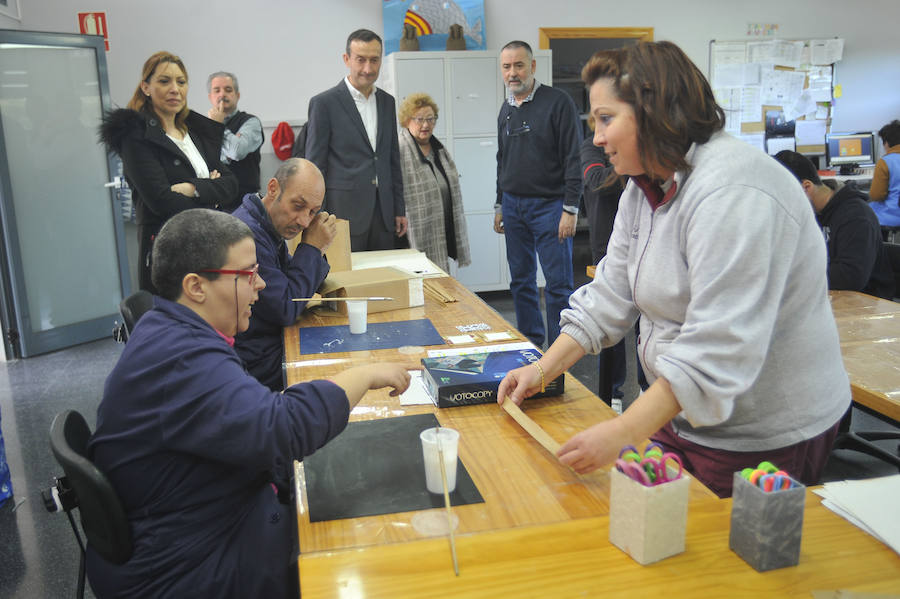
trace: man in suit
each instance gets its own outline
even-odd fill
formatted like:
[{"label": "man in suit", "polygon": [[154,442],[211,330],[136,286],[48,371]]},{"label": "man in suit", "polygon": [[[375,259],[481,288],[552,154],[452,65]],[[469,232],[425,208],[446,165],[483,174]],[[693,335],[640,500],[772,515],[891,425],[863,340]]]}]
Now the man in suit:
[{"label": "man in suit", "polygon": [[330,213],[350,221],[351,247],[353,251],[394,249],[395,236],[403,237],[407,230],[401,172],[395,101],[391,95],[375,87],[381,64],[383,48],[381,38],[372,31],[361,29],[349,34],[343,59],[349,70],[348,76],[332,88],[313,97],[309,103],[305,157],[320,169],[326,181],[325,206]]}]

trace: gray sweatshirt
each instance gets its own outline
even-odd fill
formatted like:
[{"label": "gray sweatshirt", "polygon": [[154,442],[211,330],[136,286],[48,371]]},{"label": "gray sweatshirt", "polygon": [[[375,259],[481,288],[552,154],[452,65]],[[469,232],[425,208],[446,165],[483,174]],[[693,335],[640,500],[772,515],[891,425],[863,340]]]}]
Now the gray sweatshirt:
[{"label": "gray sweatshirt", "polygon": [[850,384],[843,367],[838,335],[827,294],[825,244],[807,199],[791,174],[769,156],[720,131],[705,144],[692,146],[686,157],[693,169],[675,174],[676,193],[654,212],[636,183],[631,180],[621,198],[607,255],[599,264],[595,281],[578,289],[570,298],[570,309],[561,312],[561,328],[592,354],[617,342],[640,315],[639,357],[650,382],[661,376],[667,379],[683,410],[673,421],[674,430],[683,438],[705,446],[736,451],[759,451],[792,445],[823,433],[843,415],[850,403]]}]

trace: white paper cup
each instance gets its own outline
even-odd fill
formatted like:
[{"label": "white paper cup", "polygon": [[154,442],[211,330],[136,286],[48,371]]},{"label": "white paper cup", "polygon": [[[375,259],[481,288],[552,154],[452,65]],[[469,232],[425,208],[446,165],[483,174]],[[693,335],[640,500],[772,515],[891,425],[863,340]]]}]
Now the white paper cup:
[{"label": "white paper cup", "polygon": [[443,495],[443,491],[438,446],[438,440],[440,440],[440,448],[443,454],[448,493],[455,491],[457,468],[457,456],[459,433],[453,429],[441,427],[425,429],[420,434],[422,445],[426,477],[426,487],[429,492]]},{"label": "white paper cup", "polygon": [[349,326],[351,334],[361,334],[366,332],[367,328],[367,301],[363,300],[346,301],[349,319]]}]

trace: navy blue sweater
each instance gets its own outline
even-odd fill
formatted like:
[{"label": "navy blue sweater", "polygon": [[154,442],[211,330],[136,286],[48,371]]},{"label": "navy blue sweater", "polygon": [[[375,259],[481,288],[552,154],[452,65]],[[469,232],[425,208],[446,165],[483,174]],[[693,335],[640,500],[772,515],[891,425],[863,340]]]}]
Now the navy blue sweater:
[{"label": "navy blue sweater", "polygon": [[582,129],[574,102],[566,92],[541,84],[531,100],[518,107],[511,106],[504,100],[498,116],[497,189],[496,207],[501,204],[503,192],[525,197],[564,198],[564,206],[577,210],[583,187],[580,165],[580,148],[582,141]]},{"label": "navy blue sweater", "polygon": [[259,274],[266,284],[254,306],[248,330],[235,336],[235,349],[251,375],[273,390],[281,390],[283,386],[282,368],[283,358],[283,329],[296,321],[305,307],[305,302],[292,302],[293,297],[311,297],[328,274],[330,267],[319,249],[304,243],[298,245],[292,257],[289,253],[284,240],[277,234],[260,199],[257,194],[248,194],[233,215],[247,224],[253,232],[259,266]]},{"label": "navy blue sweater", "polygon": [[94,462],[107,476],[121,500],[131,526],[135,552],[129,561],[119,566],[106,562],[88,544],[85,568],[97,598],[116,597],[264,597],[268,599],[296,597],[296,562],[291,549],[297,533],[291,506],[280,503],[268,481],[285,479],[292,471],[292,461],[310,455],[345,428],[350,407],[343,389],[328,381],[313,381],[289,387],[283,394],[270,391],[246,373],[236,353],[210,325],[188,307],[156,297],[155,307],[141,318],[107,381],[97,415],[97,428],[88,445]]}]

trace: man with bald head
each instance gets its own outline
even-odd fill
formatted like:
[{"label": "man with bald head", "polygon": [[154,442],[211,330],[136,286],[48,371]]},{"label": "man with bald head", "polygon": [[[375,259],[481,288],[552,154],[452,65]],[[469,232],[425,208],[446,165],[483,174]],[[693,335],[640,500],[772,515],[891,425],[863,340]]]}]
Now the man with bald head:
[{"label": "man with bald head", "polygon": [[[260,291],[247,331],[235,337],[235,348],[250,374],[274,391],[284,389],[282,328],[294,323],[306,306],[305,302],[293,302],[291,298],[312,297],[330,270],[324,254],[336,235],[335,216],[320,211],[325,193],[325,181],[319,169],[310,161],[293,157],[285,161],[266,185],[265,194],[248,194],[233,215],[247,224],[254,234],[260,275],[266,282],[266,288]],[[284,240],[292,239],[302,232],[302,239],[292,256]]]}]

